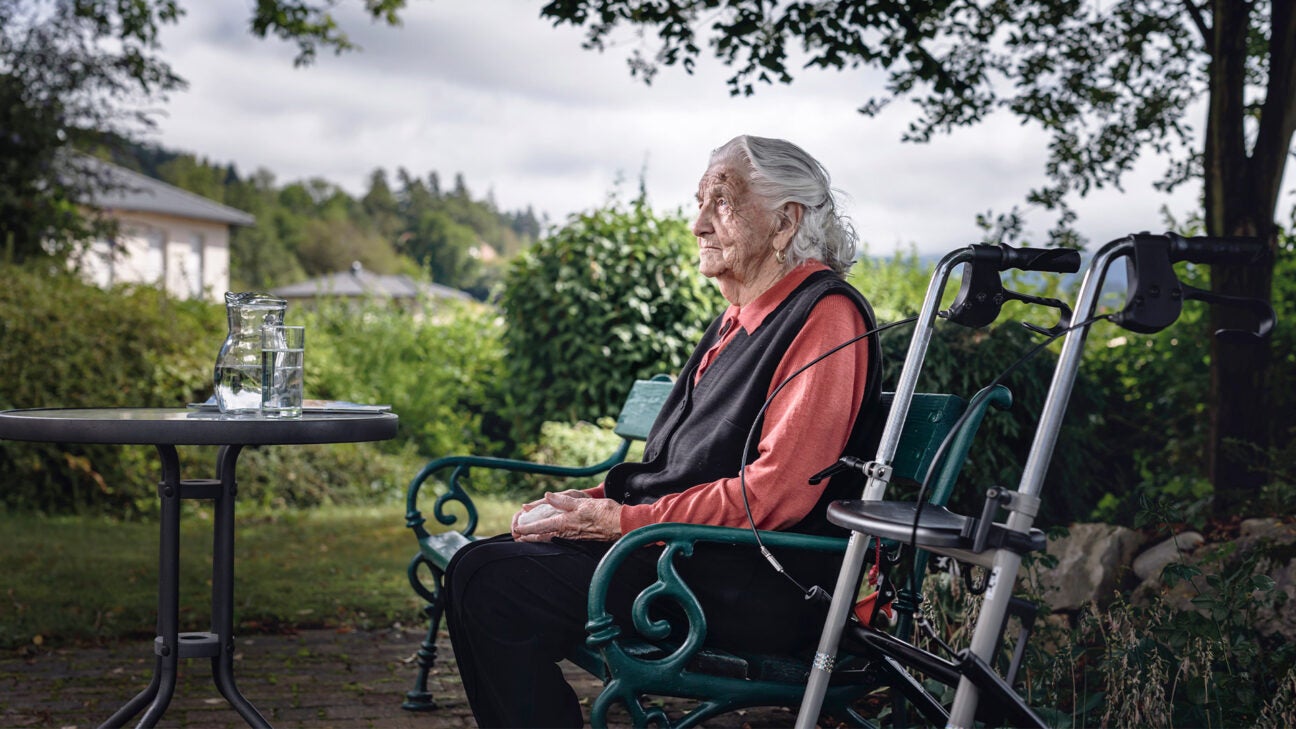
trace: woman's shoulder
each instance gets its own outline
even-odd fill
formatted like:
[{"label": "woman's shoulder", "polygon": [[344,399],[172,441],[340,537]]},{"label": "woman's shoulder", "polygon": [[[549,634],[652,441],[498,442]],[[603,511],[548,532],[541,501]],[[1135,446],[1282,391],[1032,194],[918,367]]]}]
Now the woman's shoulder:
[{"label": "woman's shoulder", "polygon": [[826,268],[806,277],[799,288],[797,293],[803,296],[814,297],[816,304],[827,298],[836,298],[845,297],[855,302],[857,306],[867,311],[869,307],[866,297],[840,274]]}]

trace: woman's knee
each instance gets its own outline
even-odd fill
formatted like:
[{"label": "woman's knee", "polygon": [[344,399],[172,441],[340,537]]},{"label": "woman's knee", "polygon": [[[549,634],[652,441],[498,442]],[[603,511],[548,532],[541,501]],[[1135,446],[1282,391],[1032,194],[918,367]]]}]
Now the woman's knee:
[{"label": "woman's knee", "polygon": [[459,604],[476,602],[483,599],[482,588],[492,590],[500,578],[492,575],[501,570],[507,557],[502,551],[512,544],[502,545],[494,540],[484,540],[471,543],[460,549],[447,567],[446,584],[450,592],[452,603]]},{"label": "woman's knee", "polygon": [[450,589],[450,622],[459,621],[459,629],[473,632],[486,631],[502,640],[528,639],[539,633],[561,642],[583,630],[590,575],[595,564],[583,551],[560,544],[498,542],[475,544],[462,550],[447,571],[447,583]]}]

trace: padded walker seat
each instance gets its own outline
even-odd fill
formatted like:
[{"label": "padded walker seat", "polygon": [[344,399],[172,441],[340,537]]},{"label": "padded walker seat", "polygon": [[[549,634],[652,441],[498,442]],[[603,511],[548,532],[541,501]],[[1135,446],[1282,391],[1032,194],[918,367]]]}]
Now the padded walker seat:
[{"label": "padded walker seat", "polygon": [[[1033,527],[1027,535],[992,521],[1000,503],[1009,501],[1001,489],[989,489],[986,494],[986,506],[980,518],[955,514],[944,506],[947,495],[942,493],[926,502],[849,499],[833,502],[828,506],[827,517],[832,524],[871,536],[966,559],[975,563],[986,561],[968,555],[979,555],[991,549],[1007,549],[1019,553],[1046,549],[1046,535],[1039,529]],[[972,400],[984,397],[1004,398],[1007,392],[1000,386],[979,392]],[[947,437],[960,436],[956,430]],[[953,484],[943,484],[946,490]]]},{"label": "padded walker seat", "polygon": [[943,506],[923,504],[915,531],[915,516],[918,509],[918,502],[843,500],[829,504],[827,517],[834,524],[869,535],[934,551],[948,551],[952,550],[979,553],[988,548],[995,549],[1004,548],[1020,553],[1045,549],[1047,536],[1039,529],[1032,528],[1029,536],[1013,531],[1000,524],[991,524],[984,548],[976,549],[975,540],[979,519],[953,513]]},{"label": "padded walker seat", "polygon": [[[829,522],[853,531],[915,547],[949,555],[975,563],[986,563],[988,559],[976,557],[990,550],[1007,549],[1020,554],[1046,548],[1046,536],[1040,529],[1032,528],[1025,534],[992,521],[1000,505],[1013,502],[1013,495],[997,487],[986,491],[986,504],[980,519],[953,513],[943,505],[947,496],[943,493],[929,501],[841,500],[831,503],[826,511]],[[1007,392],[993,392],[988,388],[973,398],[992,395],[1003,398]],[[961,436],[956,429],[948,437]],[[953,484],[942,484],[945,490]]]}]

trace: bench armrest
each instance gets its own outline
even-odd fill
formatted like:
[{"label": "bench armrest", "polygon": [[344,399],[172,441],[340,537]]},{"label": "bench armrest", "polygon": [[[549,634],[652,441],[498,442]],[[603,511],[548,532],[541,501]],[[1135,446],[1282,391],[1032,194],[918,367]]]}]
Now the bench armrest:
[{"label": "bench armrest", "polygon": [[[707,632],[706,618],[694,594],[677,571],[676,559],[691,557],[696,544],[703,542],[757,547],[755,535],[749,529],[678,523],[659,523],[638,528],[625,535],[604,555],[593,576],[588,602],[587,647],[602,653],[612,677],[633,673],[649,676],[675,676],[686,667],[702,646]],[[648,658],[628,653],[618,638],[622,637],[622,628],[616,624],[606,607],[607,593],[612,576],[624,560],[639,549],[659,543],[665,545],[657,561],[658,580],[637,595],[632,608],[633,638],[651,641],[663,640],[671,630],[668,624],[650,619],[648,614],[654,600],[665,599],[676,602],[688,620],[688,636],[665,655]],[[841,554],[845,552],[848,539],[786,532],[761,531],[761,540],[767,547]]]},{"label": "bench armrest", "polygon": [[446,490],[438,495],[433,507],[433,515],[439,523],[449,526],[458,521],[459,517],[444,510],[450,502],[457,502],[465,509],[467,522],[460,532],[470,537],[477,527],[478,512],[462,481],[468,477],[472,468],[564,477],[577,477],[592,476],[607,470],[625,459],[631,443],[631,439],[623,439],[615,452],[602,462],[587,466],[566,466],[543,464],[528,461],[493,457],[460,455],[440,458],[428,462],[412,480],[407,490],[406,526],[412,529],[419,539],[425,539],[430,534],[424,527],[425,520],[417,507],[419,494],[424,482],[437,472],[451,470],[445,484]]}]

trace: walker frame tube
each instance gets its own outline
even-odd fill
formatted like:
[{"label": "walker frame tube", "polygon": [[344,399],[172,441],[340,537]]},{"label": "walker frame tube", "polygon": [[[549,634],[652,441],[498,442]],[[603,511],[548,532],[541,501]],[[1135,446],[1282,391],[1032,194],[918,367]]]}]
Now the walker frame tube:
[{"label": "walker frame tube", "polygon": [[[964,248],[946,254],[937,265],[930,280],[895,391],[893,401],[881,437],[875,464],[885,466],[893,460],[934,327],[945,286],[954,267],[972,260],[971,248]],[[867,552],[869,537],[857,532],[851,532],[816,653],[809,672],[807,687],[797,721],[797,729],[812,729],[817,721],[834,665],[837,649]],[[889,480],[882,474],[886,470],[874,468],[868,475],[863,497],[867,500],[881,500]]]}]

